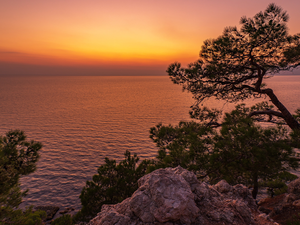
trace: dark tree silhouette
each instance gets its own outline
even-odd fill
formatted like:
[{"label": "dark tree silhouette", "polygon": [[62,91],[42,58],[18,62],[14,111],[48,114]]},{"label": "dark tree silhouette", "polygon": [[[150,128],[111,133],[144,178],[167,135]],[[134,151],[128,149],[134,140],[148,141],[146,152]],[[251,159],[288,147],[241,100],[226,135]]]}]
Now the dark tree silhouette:
[{"label": "dark tree silhouette", "polygon": [[231,102],[235,102],[252,97],[257,97],[268,96],[273,104],[277,107],[278,111],[267,109],[250,113],[250,116],[257,115],[268,115],[283,118],[286,123],[292,130],[300,130],[300,124],[277,98],[272,89],[264,87],[262,82],[274,74],[286,70],[292,70],[300,65],[300,34],[293,35],[289,35],[286,24],[288,20],[288,14],[279,7],[274,4],[270,4],[264,12],[260,12],[252,18],[241,17],[241,28],[231,27],[225,28],[223,35],[215,39],[210,39],[205,41],[200,52],[200,59],[187,67],[189,68],[182,68],[179,62],[170,65],[167,71],[173,82],[182,85],[184,90],[191,92],[195,98],[196,102],[193,108],[196,115],[199,110],[199,103],[208,98],[213,97]]},{"label": "dark tree silhouette", "polygon": [[22,197],[26,196],[28,190],[22,191],[20,187],[20,177],[32,173],[36,170],[36,164],[39,158],[39,152],[42,147],[42,143],[31,140],[27,142],[24,132],[19,130],[13,130],[8,132],[4,136],[0,136],[0,224],[44,224],[42,219],[46,217],[46,213],[43,211],[34,211],[32,206],[24,210],[18,208],[22,201]]}]

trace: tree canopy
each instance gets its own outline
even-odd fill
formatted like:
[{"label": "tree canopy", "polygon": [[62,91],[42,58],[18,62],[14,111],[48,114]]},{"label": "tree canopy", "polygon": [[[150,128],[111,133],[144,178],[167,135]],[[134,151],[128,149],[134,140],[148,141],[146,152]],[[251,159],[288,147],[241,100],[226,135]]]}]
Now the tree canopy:
[{"label": "tree canopy", "polygon": [[231,102],[235,102],[252,97],[268,96],[273,104],[277,107],[278,111],[267,109],[256,113],[283,118],[288,126],[294,130],[300,128],[300,124],[277,98],[272,89],[266,88],[263,84],[264,80],[274,74],[286,70],[292,70],[300,65],[300,34],[293,35],[289,35],[287,26],[288,18],[288,14],[279,7],[274,4],[270,4],[264,12],[259,12],[252,18],[242,17],[240,23],[242,28],[232,27],[226,27],[222,35],[215,39],[206,40],[203,45],[200,52],[200,59],[195,62],[190,64],[187,68],[182,68],[180,63],[175,63],[170,65],[167,71],[173,82],[182,85],[183,89],[192,93],[196,101],[194,106],[194,110],[198,110],[199,103],[208,98],[213,97]]},{"label": "tree canopy", "polygon": [[[182,68],[180,63],[174,63],[170,65],[167,71],[172,81],[183,86],[183,90],[191,92],[196,101],[190,112],[191,118],[199,121],[180,122],[178,126],[164,126],[160,124],[150,130],[150,136],[159,148],[159,152],[156,163],[156,167],[179,166],[195,171],[199,178],[205,178],[213,183],[225,178],[231,184],[242,183],[253,187],[252,196],[256,198],[260,181],[266,183],[284,177],[293,177],[288,175],[288,169],[295,169],[299,166],[297,156],[292,146],[299,146],[300,140],[300,109],[293,116],[278,99],[273,90],[265,86],[264,80],[281,71],[291,70],[300,66],[300,34],[289,35],[287,26],[288,14],[275,4],[270,4],[264,12],[259,12],[253,18],[241,17],[240,28],[234,27],[227,27],[221,36],[215,39],[206,40],[201,48],[199,60],[191,64],[186,68]],[[243,105],[237,105],[235,110],[222,116],[221,110],[201,107],[200,103],[210,98],[235,103],[252,97],[256,98],[269,97],[272,104],[264,101],[248,108]],[[254,121],[265,121],[277,123],[276,127],[261,128]],[[294,131],[289,133],[280,125],[282,121]]]},{"label": "tree canopy", "polygon": [[30,174],[36,170],[36,164],[39,158],[39,152],[43,145],[39,142],[33,141],[27,141],[24,132],[19,130],[8,131],[5,136],[0,136],[0,224],[42,224],[42,219],[45,215],[45,212],[40,211],[32,212],[32,207],[27,208],[24,212],[20,209],[17,209],[22,201],[22,197],[26,195],[27,191],[21,191],[19,180],[21,176]]}]

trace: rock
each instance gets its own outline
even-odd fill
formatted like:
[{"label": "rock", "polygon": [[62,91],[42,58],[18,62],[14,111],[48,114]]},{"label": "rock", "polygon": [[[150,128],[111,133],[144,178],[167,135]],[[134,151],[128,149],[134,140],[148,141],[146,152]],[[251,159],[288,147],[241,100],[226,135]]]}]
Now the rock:
[{"label": "rock", "polygon": [[[245,186],[241,185],[237,185],[233,187],[229,188],[225,181],[221,181],[213,187],[203,183],[199,185],[195,193],[195,198],[197,205],[200,210],[198,217],[202,224],[255,224],[255,223],[252,217],[252,211],[258,211],[256,205],[256,204],[249,191]],[[224,191],[223,193],[217,192],[218,189]]]},{"label": "rock", "polygon": [[268,215],[264,213],[263,213],[258,216],[262,218],[268,219]]},{"label": "rock", "polygon": [[219,182],[215,185],[215,188],[221,193],[227,193],[231,191],[232,191],[233,187],[230,185],[224,180],[223,180]]},{"label": "rock", "polygon": [[288,184],[288,193],[291,194],[295,195],[296,199],[300,199],[300,178],[297,179],[293,181]]},{"label": "rock", "polygon": [[[288,184],[288,189],[284,202],[283,206],[286,205],[292,204],[296,201],[300,199],[300,178],[297,179]],[[296,202],[295,204],[297,204]]]},{"label": "rock", "polygon": [[198,182],[194,174],[194,181],[192,176],[185,180],[186,175],[181,176],[179,171],[166,170],[160,169],[153,173],[142,177],[139,181],[140,191],[134,194],[131,200],[130,207],[134,214],[138,216],[142,221],[144,223],[154,222],[157,221],[161,223],[169,221],[180,221],[184,224],[191,224],[196,218],[199,211],[194,200],[194,196],[191,190],[190,184],[186,181],[188,180],[192,183]]},{"label": "rock", "polygon": [[214,224],[236,224],[240,225],[247,224],[273,224],[273,222],[269,221],[267,216],[263,217],[258,210],[255,202],[249,190],[243,185],[230,186],[226,181],[221,181],[217,184],[213,186],[199,182],[193,173],[178,166],[174,168],[159,169],[143,177],[138,181],[139,187],[131,197],[116,205],[103,205],[100,213],[93,219],[89,223],[89,225],[108,225],[112,224],[119,225],[140,225],[144,224],[149,225],[183,225],[201,224],[205,225]]},{"label": "rock", "polygon": [[300,199],[297,200],[292,203],[294,206],[296,206],[300,207]]},{"label": "rock", "polygon": [[46,212],[47,216],[46,215],[46,220],[50,220],[54,217],[56,213],[59,209],[59,207],[55,206],[38,206],[34,207],[34,210],[42,210]]},{"label": "rock", "polygon": [[69,214],[76,209],[69,207],[68,207],[63,210],[58,213],[61,214],[65,214],[69,213]]},{"label": "rock", "polygon": [[297,200],[297,196],[292,193],[288,194],[286,194],[285,197],[284,201],[282,205],[282,206],[291,204],[295,201]]},{"label": "rock", "polygon": [[267,215],[271,213],[273,211],[271,209],[263,207],[264,206],[260,206],[258,209],[259,211],[266,214]]}]

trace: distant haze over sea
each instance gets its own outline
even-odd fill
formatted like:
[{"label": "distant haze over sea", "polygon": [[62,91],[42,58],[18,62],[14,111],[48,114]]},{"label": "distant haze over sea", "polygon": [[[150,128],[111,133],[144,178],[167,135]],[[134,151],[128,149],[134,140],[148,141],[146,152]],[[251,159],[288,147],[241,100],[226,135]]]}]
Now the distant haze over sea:
[{"label": "distant haze over sea", "polygon": [[0,63],[0,76],[20,75],[24,75],[28,76],[33,75],[50,76],[54,75],[59,76],[118,76],[139,76],[143,75],[150,76],[155,76],[160,75],[166,76],[166,70],[168,65],[121,65],[116,66],[112,65],[105,65],[83,66],[69,66],[61,65],[63,66],[43,65],[17,64],[15,63]]},{"label": "distant haze over sea", "polygon": [[[115,67],[114,65],[105,65],[83,66],[63,66],[41,65],[18,64],[12,63],[0,63],[0,76],[8,76],[15,75],[19,76],[20,74],[28,76],[32,75],[49,76],[54,76],[52,75],[61,76],[119,76],[167,76],[166,69],[168,68],[168,64],[156,65],[127,65],[119,66]],[[282,75],[300,75],[300,67],[291,71],[283,71],[278,74]]]}]

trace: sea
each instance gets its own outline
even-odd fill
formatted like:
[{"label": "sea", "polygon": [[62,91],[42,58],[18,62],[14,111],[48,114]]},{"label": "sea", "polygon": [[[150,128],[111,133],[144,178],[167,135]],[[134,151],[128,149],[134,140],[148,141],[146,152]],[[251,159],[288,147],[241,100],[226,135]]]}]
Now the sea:
[{"label": "sea", "polygon": [[[40,158],[35,172],[21,178],[21,188],[29,190],[28,194],[21,206],[33,205],[38,206],[52,205],[62,208],[71,207],[78,211],[81,207],[79,196],[87,180],[91,180],[93,175],[97,173],[97,168],[104,163],[105,157],[119,161],[123,160],[125,151],[129,150],[132,154],[137,154],[140,160],[154,158],[158,149],[149,137],[149,129],[159,123],[176,125],[180,121],[186,121],[190,120],[188,111],[194,102],[191,93],[183,92],[181,87],[172,83],[168,76],[18,76],[0,76],[0,135],[4,135],[9,130],[19,129],[24,131],[28,139],[41,142],[44,146],[40,152]],[[266,80],[267,86],[273,89],[280,101],[293,113],[300,105],[300,75],[278,75]],[[207,106],[229,110],[235,106],[219,101],[212,100],[204,102]],[[253,104],[258,101],[249,99],[246,104]]]}]

